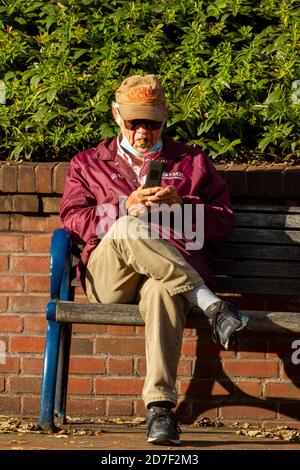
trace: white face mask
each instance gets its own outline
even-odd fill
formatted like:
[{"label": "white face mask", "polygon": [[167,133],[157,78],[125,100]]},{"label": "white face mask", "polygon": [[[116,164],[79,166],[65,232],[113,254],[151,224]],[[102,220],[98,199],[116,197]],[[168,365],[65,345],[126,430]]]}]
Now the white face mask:
[{"label": "white face mask", "polygon": [[123,136],[122,138],[121,145],[122,147],[133,155],[139,157],[143,157],[147,154],[160,151],[162,148],[162,139],[160,136],[153,147],[145,154],[138,151],[130,145],[130,144],[126,136]]}]

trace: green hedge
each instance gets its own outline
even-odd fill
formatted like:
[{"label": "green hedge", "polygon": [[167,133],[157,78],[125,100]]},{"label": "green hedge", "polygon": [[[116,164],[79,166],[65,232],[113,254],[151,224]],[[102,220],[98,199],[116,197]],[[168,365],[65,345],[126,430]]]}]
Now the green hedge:
[{"label": "green hedge", "polygon": [[30,0],[0,0],[0,78],[6,85],[6,104],[0,104],[0,154],[2,159],[67,160],[79,151],[115,134],[116,130],[111,115],[110,105],[116,88],[127,75],[142,73],[155,73],[161,78],[166,88],[171,110],[166,126],[167,133],[176,139],[204,147],[216,161],[252,162],[257,161],[300,163],[299,119],[300,100],[300,60],[299,55],[300,33],[300,9],[298,0],[223,0],[183,1],[165,0],[131,1],[67,0],[63,2]]}]

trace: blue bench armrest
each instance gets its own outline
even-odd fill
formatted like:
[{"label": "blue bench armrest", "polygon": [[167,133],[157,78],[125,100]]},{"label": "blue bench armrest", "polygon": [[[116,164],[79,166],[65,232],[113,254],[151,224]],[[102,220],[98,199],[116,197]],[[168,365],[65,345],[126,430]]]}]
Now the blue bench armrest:
[{"label": "blue bench armrest", "polygon": [[69,288],[69,282],[71,263],[71,246],[72,248],[71,232],[64,229],[56,229],[53,233],[51,241],[50,262],[50,299],[52,303],[58,300],[68,300]]}]

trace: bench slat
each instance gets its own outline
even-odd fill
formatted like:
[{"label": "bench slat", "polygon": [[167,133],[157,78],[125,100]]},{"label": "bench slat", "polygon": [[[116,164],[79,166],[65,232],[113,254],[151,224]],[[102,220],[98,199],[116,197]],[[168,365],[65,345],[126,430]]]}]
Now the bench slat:
[{"label": "bench slat", "polygon": [[236,215],[237,226],[252,226],[269,227],[283,227],[300,228],[300,215],[290,214],[287,215],[283,214],[279,214],[275,213],[273,214],[263,213],[265,214],[257,213],[245,213],[237,212]]},{"label": "bench slat", "polygon": [[248,259],[255,259],[278,260],[287,261],[285,260],[300,261],[300,250],[298,246],[289,246],[285,247],[277,246],[262,245],[248,244],[235,244],[227,242],[223,247],[216,249],[215,256],[225,258]]},{"label": "bench slat", "polygon": [[[141,316],[137,305],[125,304],[104,304],[91,303],[57,302],[56,321],[61,322],[100,324],[137,325],[145,325]],[[300,333],[300,313],[294,312],[283,312],[245,311],[249,317],[249,322],[247,327],[251,330],[293,333]],[[193,311],[187,318],[186,328],[194,328],[208,326],[208,322],[200,310],[193,309]]]},{"label": "bench slat", "polygon": [[269,278],[276,278],[280,277],[285,278],[296,278],[300,279],[300,263],[296,263],[290,262],[290,263],[271,261],[264,261],[266,260],[259,261],[255,260],[251,261],[246,260],[242,261],[227,259],[215,259],[214,264],[214,271],[216,275],[225,275],[229,276],[234,275],[250,277],[248,276],[263,276]]},{"label": "bench slat", "polygon": [[274,230],[249,228],[245,229],[241,228],[236,228],[228,240],[228,241],[233,242],[257,242],[259,239],[259,243],[272,243],[289,245],[300,244],[300,231],[284,230]]},{"label": "bench slat", "polygon": [[235,293],[269,294],[290,295],[294,296],[300,293],[300,279],[275,279],[253,278],[249,279],[220,277],[216,276],[217,288],[218,292]]},{"label": "bench slat", "polygon": [[245,211],[255,212],[262,213],[260,212],[282,213],[300,213],[300,206],[276,205],[260,205],[250,204],[252,205],[244,204],[240,204],[237,203],[233,204],[234,211],[238,211],[247,212]]}]

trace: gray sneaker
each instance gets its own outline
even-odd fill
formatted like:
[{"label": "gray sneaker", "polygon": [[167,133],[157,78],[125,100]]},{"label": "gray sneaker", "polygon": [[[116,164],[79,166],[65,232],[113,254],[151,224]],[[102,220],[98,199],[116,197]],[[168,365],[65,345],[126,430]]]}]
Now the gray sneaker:
[{"label": "gray sneaker", "polygon": [[148,428],[147,437],[148,435],[148,441],[154,444],[163,445],[180,445],[181,443],[179,435],[182,432],[176,422],[175,416],[173,412],[163,408],[157,406],[153,406],[153,407],[149,409],[147,415],[146,420]]},{"label": "gray sneaker", "polygon": [[229,346],[229,341],[232,335],[236,332],[242,330],[246,326],[249,319],[245,314],[240,311],[232,304],[228,302],[223,301],[215,303],[209,307],[209,313],[211,316],[210,322],[212,327],[212,335],[214,343],[220,343],[227,350]]}]

